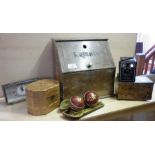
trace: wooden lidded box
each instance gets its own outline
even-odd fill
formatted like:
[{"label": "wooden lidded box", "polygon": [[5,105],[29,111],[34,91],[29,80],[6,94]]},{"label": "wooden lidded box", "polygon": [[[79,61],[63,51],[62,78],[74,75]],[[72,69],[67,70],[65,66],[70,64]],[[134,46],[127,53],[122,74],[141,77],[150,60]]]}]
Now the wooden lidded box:
[{"label": "wooden lidded box", "polygon": [[152,81],[148,78],[144,76],[137,76],[135,82],[118,82],[118,99],[131,100],[150,100],[152,97],[153,85],[154,85],[153,81]]},{"label": "wooden lidded box", "polygon": [[60,103],[59,82],[55,80],[47,79],[42,79],[44,80],[39,80],[30,84],[26,86],[26,95],[27,107],[28,113],[29,113],[33,115],[42,115],[46,114],[50,112],[59,106]]},{"label": "wooden lidded box", "polygon": [[65,99],[69,98],[74,95],[81,95],[86,91],[90,90],[94,91],[100,96],[108,96],[113,95],[114,91],[114,87],[115,67],[114,62],[112,58],[108,44],[108,40],[106,39],[97,39],[95,40],[58,40],[54,42],[55,55],[56,59],[56,77],[60,82],[60,89],[61,99]]}]

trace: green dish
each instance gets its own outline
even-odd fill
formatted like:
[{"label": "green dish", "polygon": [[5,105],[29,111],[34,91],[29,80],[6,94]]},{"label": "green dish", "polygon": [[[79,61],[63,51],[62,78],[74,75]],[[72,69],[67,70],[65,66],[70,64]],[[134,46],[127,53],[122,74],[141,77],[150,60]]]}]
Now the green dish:
[{"label": "green dish", "polygon": [[96,106],[94,107],[87,107],[83,109],[82,110],[77,112],[72,110],[71,108],[70,110],[70,100],[68,99],[64,100],[63,100],[60,105],[60,110],[62,111],[63,115],[69,118],[72,118],[77,119],[82,117],[94,111],[103,107],[104,105],[102,102],[98,102]]}]

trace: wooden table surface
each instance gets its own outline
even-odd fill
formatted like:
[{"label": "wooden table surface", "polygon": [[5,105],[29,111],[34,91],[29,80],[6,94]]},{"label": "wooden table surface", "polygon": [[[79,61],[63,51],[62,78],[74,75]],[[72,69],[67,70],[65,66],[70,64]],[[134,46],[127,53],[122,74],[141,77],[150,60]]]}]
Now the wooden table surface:
[{"label": "wooden table surface", "polygon": [[[100,100],[104,103],[104,107],[81,118],[80,120],[111,120],[116,119],[120,117],[134,114],[138,112],[155,111],[155,86],[153,91],[152,98],[153,99],[146,101],[134,101],[118,100],[114,97],[107,98]],[[18,121],[44,121],[62,121],[67,120],[69,119],[65,118],[59,110],[58,108],[46,115],[40,116],[33,116],[27,113],[27,106],[26,102],[23,102],[17,103],[13,105],[6,105],[1,99],[0,108],[0,120],[13,121],[11,120]]]}]

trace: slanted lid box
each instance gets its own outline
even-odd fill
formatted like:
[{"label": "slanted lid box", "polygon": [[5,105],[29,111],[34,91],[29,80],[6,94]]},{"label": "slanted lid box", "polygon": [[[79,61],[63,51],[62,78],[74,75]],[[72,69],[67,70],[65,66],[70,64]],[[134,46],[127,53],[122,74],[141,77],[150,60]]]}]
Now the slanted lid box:
[{"label": "slanted lid box", "polygon": [[54,42],[54,46],[56,66],[56,77],[60,82],[60,89],[61,99],[65,99],[69,98],[74,95],[81,95],[86,91],[91,90],[96,92],[100,97],[109,96],[114,94],[114,88],[115,68],[114,61],[113,61],[108,44],[108,39],[92,39],[90,40],[55,40]]}]

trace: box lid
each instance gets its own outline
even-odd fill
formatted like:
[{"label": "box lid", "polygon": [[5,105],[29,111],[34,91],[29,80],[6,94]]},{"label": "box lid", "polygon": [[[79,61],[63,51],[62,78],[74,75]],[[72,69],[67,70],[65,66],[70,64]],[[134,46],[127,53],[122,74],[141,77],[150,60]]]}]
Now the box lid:
[{"label": "box lid", "polygon": [[131,84],[140,84],[138,83],[142,84],[140,83],[146,84],[151,83],[149,84],[154,84],[154,82],[145,75],[139,75],[141,76],[136,76],[135,78],[135,82],[120,82],[120,81],[118,82],[124,84],[122,85],[128,84],[126,85]]},{"label": "box lid", "polygon": [[57,40],[56,43],[57,48],[58,56],[59,61],[62,74],[63,73],[72,72],[83,71],[100,69],[109,68],[113,68],[115,67],[114,62],[112,58],[108,44],[108,40],[106,39],[97,39],[95,40]]},{"label": "box lid", "polygon": [[41,79],[43,80],[39,80],[30,84],[26,86],[26,89],[29,91],[37,92],[41,91],[45,91],[51,88],[57,87],[59,84],[57,80],[47,79]]}]

